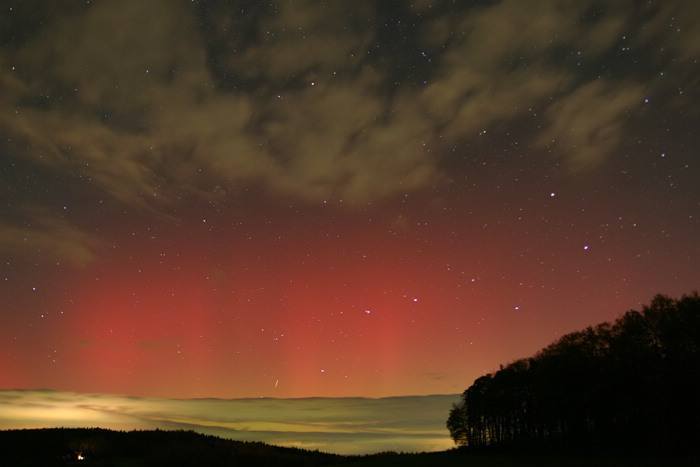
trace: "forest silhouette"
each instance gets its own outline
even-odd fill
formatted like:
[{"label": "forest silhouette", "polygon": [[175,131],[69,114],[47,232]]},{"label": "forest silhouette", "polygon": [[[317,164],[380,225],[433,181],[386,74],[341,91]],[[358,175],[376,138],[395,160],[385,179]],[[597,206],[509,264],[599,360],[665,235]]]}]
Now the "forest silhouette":
[{"label": "forest silhouette", "polygon": [[678,299],[658,295],[640,311],[629,311],[612,323],[605,323],[565,335],[532,357],[515,361],[475,380],[449,414],[447,426],[456,445],[474,448],[500,448],[601,451],[608,450],[680,453],[689,452],[700,444],[700,298],[696,292]]}]

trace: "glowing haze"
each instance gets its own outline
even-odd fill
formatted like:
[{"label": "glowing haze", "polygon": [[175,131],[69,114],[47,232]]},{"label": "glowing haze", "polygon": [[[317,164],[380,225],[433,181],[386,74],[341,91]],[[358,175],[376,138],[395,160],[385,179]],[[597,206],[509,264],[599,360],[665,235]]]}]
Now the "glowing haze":
[{"label": "glowing haze", "polygon": [[266,398],[229,400],[215,399],[178,400],[48,391],[0,391],[0,428],[83,427],[99,427],[121,430],[146,429],[183,429],[246,441],[261,441],[274,444],[348,454],[387,451],[431,451],[449,448],[452,444],[442,418],[434,415],[446,413],[457,396],[414,396],[377,399],[345,398],[272,399]]},{"label": "glowing haze", "polygon": [[458,393],[503,362],[531,354],[565,332],[609,319],[661,292],[676,295],[699,288],[700,194],[698,148],[698,3],[693,1],[636,2],[542,1],[537,8],[506,0],[497,2],[261,2],[191,1],[3,2],[0,32],[0,388],[38,389],[161,397],[243,397],[372,396]]}]

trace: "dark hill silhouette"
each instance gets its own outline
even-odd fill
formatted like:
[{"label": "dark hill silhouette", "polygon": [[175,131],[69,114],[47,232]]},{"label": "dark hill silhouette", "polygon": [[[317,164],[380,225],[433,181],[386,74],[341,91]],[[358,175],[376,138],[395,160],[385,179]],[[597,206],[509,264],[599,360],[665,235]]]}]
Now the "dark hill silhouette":
[{"label": "dark hill silhouette", "polygon": [[100,429],[55,429],[12,430],[0,431],[0,467],[56,467],[74,466],[97,467],[220,467],[259,467],[305,466],[350,467],[540,467],[691,467],[699,465],[696,458],[651,458],[641,455],[626,455],[622,457],[597,457],[554,454],[517,454],[477,449],[456,449],[440,452],[409,454],[387,453],[359,456],[343,456],[291,448],[282,448],[259,443],[228,440],[187,431],[140,431],[122,432]]},{"label": "dark hill silhouette", "polygon": [[187,431],[138,431],[124,432],[101,429],[57,429],[49,429],[0,431],[0,465],[9,467],[32,466],[43,466],[47,467],[72,465],[81,466],[117,467],[204,466],[288,466],[311,467],[331,464],[343,460],[342,456],[298,449],[271,446],[263,443],[234,441]]},{"label": "dark hill silhouette", "polygon": [[494,373],[480,377],[462,394],[462,401],[451,410],[447,424],[454,441],[460,446],[577,451],[605,451],[675,453],[695,452],[700,444],[700,297],[695,293],[677,300],[659,295],[640,311],[629,311],[613,323],[605,323],[566,335],[534,356],[513,362]]}]

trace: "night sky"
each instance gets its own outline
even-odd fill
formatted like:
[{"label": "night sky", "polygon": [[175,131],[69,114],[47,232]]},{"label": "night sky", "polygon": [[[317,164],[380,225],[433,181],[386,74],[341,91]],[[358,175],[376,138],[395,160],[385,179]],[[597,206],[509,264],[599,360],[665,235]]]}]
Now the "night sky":
[{"label": "night sky", "polygon": [[661,293],[677,296],[700,287],[700,92],[700,1],[275,1],[17,1],[2,1],[0,16],[0,387],[165,397],[238,397],[373,396],[460,393],[480,375],[540,349],[564,333],[613,318]]}]

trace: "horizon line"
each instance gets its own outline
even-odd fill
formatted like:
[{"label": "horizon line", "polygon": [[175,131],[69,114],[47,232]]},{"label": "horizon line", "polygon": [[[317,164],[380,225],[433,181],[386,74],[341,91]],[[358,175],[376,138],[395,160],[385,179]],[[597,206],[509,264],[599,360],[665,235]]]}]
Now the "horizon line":
[{"label": "horizon line", "polygon": [[86,391],[86,392],[48,388],[0,388],[0,393],[7,392],[33,392],[56,393],[70,393],[80,395],[87,395],[110,396],[143,399],[161,399],[181,401],[213,400],[224,401],[263,400],[308,400],[349,399],[372,400],[379,400],[409,398],[446,397],[451,397],[460,396],[463,392],[448,393],[409,394],[401,395],[375,396],[319,396],[315,395],[286,397],[274,396],[224,397],[207,396],[189,397],[176,397],[145,395],[136,395],[120,393]]}]

